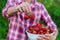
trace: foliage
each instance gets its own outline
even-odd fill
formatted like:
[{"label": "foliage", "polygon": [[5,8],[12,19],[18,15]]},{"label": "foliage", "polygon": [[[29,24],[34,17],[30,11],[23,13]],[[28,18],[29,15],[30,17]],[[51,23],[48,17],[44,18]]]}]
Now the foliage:
[{"label": "foliage", "polygon": [[[60,0],[42,0],[43,5],[44,4],[49,13],[52,18],[52,19],[56,24],[59,30],[59,32],[60,34],[60,17],[59,19],[60,15],[60,7],[59,3],[60,5]],[[7,0],[2,0],[4,1],[0,0],[0,40],[2,40],[6,39],[6,38],[8,31],[8,19],[2,17],[2,9],[5,5]],[[60,40],[59,36],[60,37],[59,35],[60,35],[59,33],[57,39],[58,40]],[[37,0],[40,1],[41,1],[41,0]]]}]

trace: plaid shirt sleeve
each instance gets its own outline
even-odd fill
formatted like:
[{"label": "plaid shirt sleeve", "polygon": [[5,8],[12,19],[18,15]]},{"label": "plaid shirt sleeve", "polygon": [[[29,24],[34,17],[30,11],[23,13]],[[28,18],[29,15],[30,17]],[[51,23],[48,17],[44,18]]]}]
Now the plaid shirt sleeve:
[{"label": "plaid shirt sleeve", "polygon": [[9,17],[7,13],[8,8],[12,6],[13,6],[14,2],[13,0],[8,0],[5,7],[3,8],[2,13],[3,17],[7,18],[6,17],[8,18]]},{"label": "plaid shirt sleeve", "polygon": [[42,3],[41,8],[41,12],[42,18],[47,24],[47,26],[53,28],[57,33],[58,31],[57,26],[55,24],[52,20],[46,9]]}]

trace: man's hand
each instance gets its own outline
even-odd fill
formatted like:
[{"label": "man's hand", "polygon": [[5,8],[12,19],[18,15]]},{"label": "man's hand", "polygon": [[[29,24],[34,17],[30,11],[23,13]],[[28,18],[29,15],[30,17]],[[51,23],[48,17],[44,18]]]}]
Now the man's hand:
[{"label": "man's hand", "polygon": [[29,3],[25,2],[22,2],[21,4],[17,6],[17,9],[21,12],[27,12],[27,13],[31,12],[31,9],[29,7]]},{"label": "man's hand", "polygon": [[[20,12],[24,12],[31,13],[31,10],[29,6],[29,3],[25,2],[22,2],[20,5],[12,7],[9,7],[7,11],[8,15],[12,15],[18,12],[19,11]],[[13,11],[12,12],[12,10],[13,10]]]},{"label": "man's hand", "polygon": [[39,36],[40,37],[36,40],[56,40],[57,34],[59,33],[56,33],[53,35],[48,34],[44,36],[45,37]]},{"label": "man's hand", "polygon": [[41,36],[40,36],[36,39],[39,40],[46,40],[46,38]]}]

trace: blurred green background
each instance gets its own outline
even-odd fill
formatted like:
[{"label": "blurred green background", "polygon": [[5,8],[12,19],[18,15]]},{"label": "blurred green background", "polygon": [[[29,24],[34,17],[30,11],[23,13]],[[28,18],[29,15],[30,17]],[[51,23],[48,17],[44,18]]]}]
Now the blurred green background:
[{"label": "blurred green background", "polygon": [[[60,0],[38,0],[38,2],[42,2],[45,6],[51,16],[53,21],[55,22],[58,27],[59,33],[56,40],[60,40],[60,17],[59,19],[60,15]],[[0,0],[0,40],[5,40],[8,32],[8,27],[9,29],[8,24],[8,19],[7,18],[3,18],[2,15],[2,9],[5,5],[7,1],[8,0]]]}]

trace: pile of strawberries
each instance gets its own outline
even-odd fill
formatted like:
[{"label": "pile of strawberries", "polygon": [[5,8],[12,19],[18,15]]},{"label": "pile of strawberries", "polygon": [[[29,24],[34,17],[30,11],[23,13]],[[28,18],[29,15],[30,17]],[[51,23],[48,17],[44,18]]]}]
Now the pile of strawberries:
[{"label": "pile of strawberries", "polygon": [[49,34],[53,33],[53,29],[49,27],[46,27],[42,24],[37,23],[37,24],[33,26],[29,26],[27,30],[29,33],[36,34]]},{"label": "pile of strawberries", "polygon": [[[49,34],[53,33],[53,29],[49,27],[45,27],[44,24],[41,24],[37,23],[37,24],[33,26],[29,26],[27,30],[29,33],[36,34]],[[26,13],[25,12],[24,19],[26,20],[31,19],[29,20],[34,20],[35,19],[35,15],[34,14]]]},{"label": "pile of strawberries", "polygon": [[35,15],[34,14],[26,13],[24,16],[25,21],[26,20],[29,19],[34,20],[35,19]]}]

